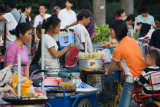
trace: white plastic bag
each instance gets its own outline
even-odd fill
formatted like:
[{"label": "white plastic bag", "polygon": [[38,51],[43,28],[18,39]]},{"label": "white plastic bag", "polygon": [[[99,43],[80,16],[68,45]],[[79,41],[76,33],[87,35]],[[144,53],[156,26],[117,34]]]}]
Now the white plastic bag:
[{"label": "white plastic bag", "polygon": [[111,52],[109,48],[107,48],[101,51],[103,52],[103,57],[104,63],[110,63],[112,58]]}]

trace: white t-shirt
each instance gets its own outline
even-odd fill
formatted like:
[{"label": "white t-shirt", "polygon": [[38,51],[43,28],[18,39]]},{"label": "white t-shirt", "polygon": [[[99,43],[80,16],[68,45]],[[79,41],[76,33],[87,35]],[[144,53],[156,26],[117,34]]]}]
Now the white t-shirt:
[{"label": "white t-shirt", "polygon": [[76,24],[75,33],[76,38],[76,42],[78,45],[77,46],[78,50],[84,50],[85,49],[82,43],[86,42],[85,41],[85,33],[87,33],[87,47],[89,48],[90,52],[93,52],[92,42],[88,32],[86,28],[84,28],[86,27],[80,24],[78,24],[77,26]]},{"label": "white t-shirt", "polygon": [[1,22],[0,23],[0,35],[4,35],[4,21],[3,21]]},{"label": "white t-shirt", "polygon": [[[34,22],[34,26],[32,27],[36,27],[40,24],[42,24],[43,20],[42,16],[41,15],[37,15]],[[45,18],[49,18],[51,15],[49,14],[45,14]]]},{"label": "white t-shirt", "polygon": [[[76,13],[72,10],[68,11],[65,9],[67,8],[60,10],[59,15],[58,13],[58,18],[61,20],[61,24],[60,29],[63,29],[67,26],[65,25],[69,25],[76,21],[77,21]],[[74,29],[75,27],[76,26],[72,26],[71,28],[70,26],[70,29]]]},{"label": "white t-shirt", "polygon": [[14,35],[10,34],[10,32],[8,31],[15,29],[17,25],[17,22],[11,13],[4,13],[6,14],[2,15],[6,20],[6,32],[7,38],[6,43],[7,45],[6,46],[13,41],[14,41],[18,38]]},{"label": "white t-shirt", "polygon": [[44,37],[44,53],[45,51],[44,56],[44,62],[46,67],[55,68],[59,68],[60,67],[59,60],[58,58],[54,58],[51,53],[50,54],[49,48],[54,47],[55,47],[56,51],[58,50],[58,46],[55,40],[56,39],[52,39],[54,38],[52,37],[47,34],[45,34]]}]

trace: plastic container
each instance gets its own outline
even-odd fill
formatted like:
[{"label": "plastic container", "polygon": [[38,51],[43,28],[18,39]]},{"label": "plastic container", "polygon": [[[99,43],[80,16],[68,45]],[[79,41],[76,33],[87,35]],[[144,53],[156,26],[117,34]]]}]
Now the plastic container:
[{"label": "plastic container", "polygon": [[[60,82],[62,82],[62,78],[58,77],[46,77],[44,80],[44,85],[59,85]],[[50,89],[54,89],[56,87],[50,87]]]},{"label": "plastic container", "polygon": [[67,46],[71,43],[74,43],[74,35],[72,35],[72,30],[70,30],[69,29],[68,34],[60,35],[61,34],[58,35],[60,46],[61,50],[62,49]]}]

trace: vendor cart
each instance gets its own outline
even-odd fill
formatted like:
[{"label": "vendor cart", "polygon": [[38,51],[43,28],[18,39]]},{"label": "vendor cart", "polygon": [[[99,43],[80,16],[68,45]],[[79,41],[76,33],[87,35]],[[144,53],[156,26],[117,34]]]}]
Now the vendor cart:
[{"label": "vendor cart", "polygon": [[[61,106],[62,107],[84,107],[82,106],[87,107],[97,107],[97,100],[96,96],[97,94],[95,90],[93,91],[88,91],[87,93],[85,92],[86,93],[83,92],[77,93],[73,95],[66,95],[67,90],[66,92],[65,90],[62,86],[58,86],[54,85],[56,86],[45,85],[44,87],[60,87],[64,90],[62,92],[63,96],[57,96],[59,97],[54,96],[55,98],[55,99],[49,102],[48,103],[52,106],[57,107]],[[49,95],[50,92],[47,93],[46,91],[48,97]],[[45,105],[45,107],[48,107],[48,105]]]}]

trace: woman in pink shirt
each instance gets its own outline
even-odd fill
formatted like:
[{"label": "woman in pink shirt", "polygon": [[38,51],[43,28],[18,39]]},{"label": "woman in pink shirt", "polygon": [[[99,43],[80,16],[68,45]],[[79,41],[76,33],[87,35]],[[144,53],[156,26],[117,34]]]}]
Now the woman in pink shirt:
[{"label": "woman in pink shirt", "polygon": [[27,77],[29,77],[29,63],[28,52],[28,48],[23,44],[25,43],[29,43],[31,39],[32,35],[31,36],[32,32],[32,28],[31,25],[24,23],[19,23],[14,30],[10,31],[11,34],[16,35],[17,39],[9,44],[7,47],[5,55],[5,60],[4,65],[7,66],[15,64],[17,64],[17,57],[19,53],[21,56],[21,63],[26,64],[27,64],[26,66],[22,67],[21,68],[21,75]]}]

